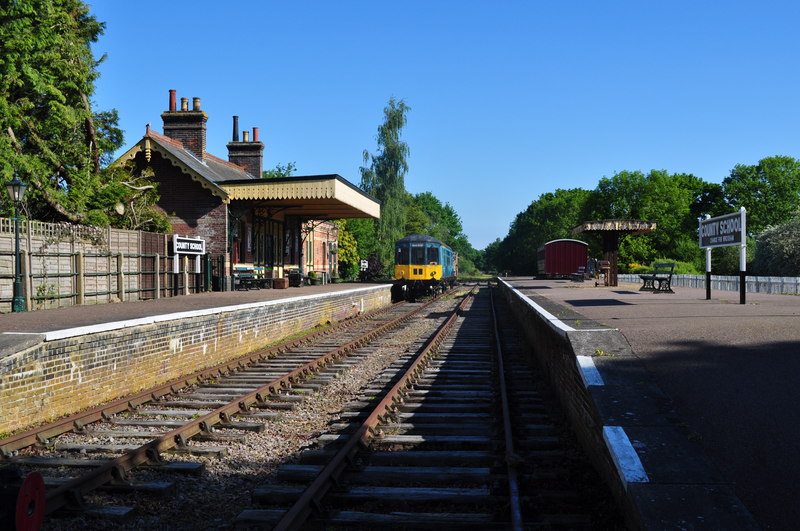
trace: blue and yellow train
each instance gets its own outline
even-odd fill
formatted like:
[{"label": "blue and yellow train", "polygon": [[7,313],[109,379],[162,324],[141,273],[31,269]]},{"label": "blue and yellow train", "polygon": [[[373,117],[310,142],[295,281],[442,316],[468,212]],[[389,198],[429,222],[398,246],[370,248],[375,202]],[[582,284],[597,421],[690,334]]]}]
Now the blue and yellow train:
[{"label": "blue and yellow train", "polygon": [[455,284],[458,274],[458,254],[445,244],[431,236],[421,235],[410,235],[397,241],[395,245],[395,259],[394,284],[392,290],[393,300],[414,300],[420,296],[434,295],[438,292],[442,292]]}]

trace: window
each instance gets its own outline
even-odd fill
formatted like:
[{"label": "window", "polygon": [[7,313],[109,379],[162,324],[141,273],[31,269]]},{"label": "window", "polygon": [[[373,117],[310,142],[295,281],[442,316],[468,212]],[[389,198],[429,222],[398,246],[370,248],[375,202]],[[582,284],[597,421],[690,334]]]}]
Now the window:
[{"label": "window", "polygon": [[409,265],[409,248],[406,246],[398,246],[396,250],[397,251],[396,258],[396,265]]},{"label": "window", "polygon": [[427,264],[434,264],[439,265],[439,248],[436,246],[427,246]]},{"label": "window", "polygon": [[416,265],[421,265],[425,264],[425,248],[423,244],[412,244],[411,251],[411,264]]}]

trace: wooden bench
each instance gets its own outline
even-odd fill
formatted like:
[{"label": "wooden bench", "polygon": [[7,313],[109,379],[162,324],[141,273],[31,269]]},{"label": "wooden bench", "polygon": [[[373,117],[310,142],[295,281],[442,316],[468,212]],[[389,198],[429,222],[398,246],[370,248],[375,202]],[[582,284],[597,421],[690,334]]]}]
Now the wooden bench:
[{"label": "wooden bench", "polygon": [[643,282],[640,291],[651,291],[655,293],[675,293],[671,288],[671,280],[674,271],[675,263],[655,263],[652,273],[639,275]]},{"label": "wooden bench", "polygon": [[234,270],[234,280],[237,290],[268,289],[272,287],[272,279],[266,273],[263,267],[248,268],[246,267],[236,267]]}]

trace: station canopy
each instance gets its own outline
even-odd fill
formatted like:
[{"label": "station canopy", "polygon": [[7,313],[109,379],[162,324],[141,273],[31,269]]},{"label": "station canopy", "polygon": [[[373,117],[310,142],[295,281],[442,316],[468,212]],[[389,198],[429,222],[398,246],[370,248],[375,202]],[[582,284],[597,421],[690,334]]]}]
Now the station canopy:
[{"label": "station canopy", "polygon": [[620,237],[640,234],[656,230],[656,223],[652,221],[625,219],[607,219],[598,221],[586,221],[572,228],[572,235],[584,233],[601,235],[604,259],[609,262],[609,271],[605,280],[606,286],[618,286],[618,250]]},{"label": "station canopy", "polygon": [[338,175],[322,175],[318,176],[303,176],[268,179],[228,181],[219,184],[227,194],[230,201],[246,201],[255,208],[261,206],[281,210],[286,214],[297,215],[317,220],[348,218],[378,218],[380,214],[380,202],[373,198]]},{"label": "station canopy", "polygon": [[615,233],[618,235],[634,235],[654,231],[656,228],[656,223],[652,221],[625,219],[609,219],[597,221],[585,221],[572,229],[573,235],[585,232],[588,233]]}]

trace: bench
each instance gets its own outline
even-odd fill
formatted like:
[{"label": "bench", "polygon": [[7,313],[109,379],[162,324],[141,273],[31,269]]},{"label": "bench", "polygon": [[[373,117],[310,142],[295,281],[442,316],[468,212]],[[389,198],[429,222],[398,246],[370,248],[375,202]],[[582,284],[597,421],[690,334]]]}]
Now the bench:
[{"label": "bench", "polygon": [[570,276],[572,282],[584,282],[586,275],[586,266],[579,266],[577,273],[571,273]]},{"label": "bench", "polygon": [[234,267],[234,280],[237,290],[268,289],[272,287],[272,279],[266,273],[263,267],[248,268],[246,267]]},{"label": "bench", "polygon": [[675,293],[671,288],[671,280],[674,271],[675,263],[655,263],[653,271],[648,274],[639,275],[643,282],[643,284],[639,291],[650,291],[656,293]]}]

